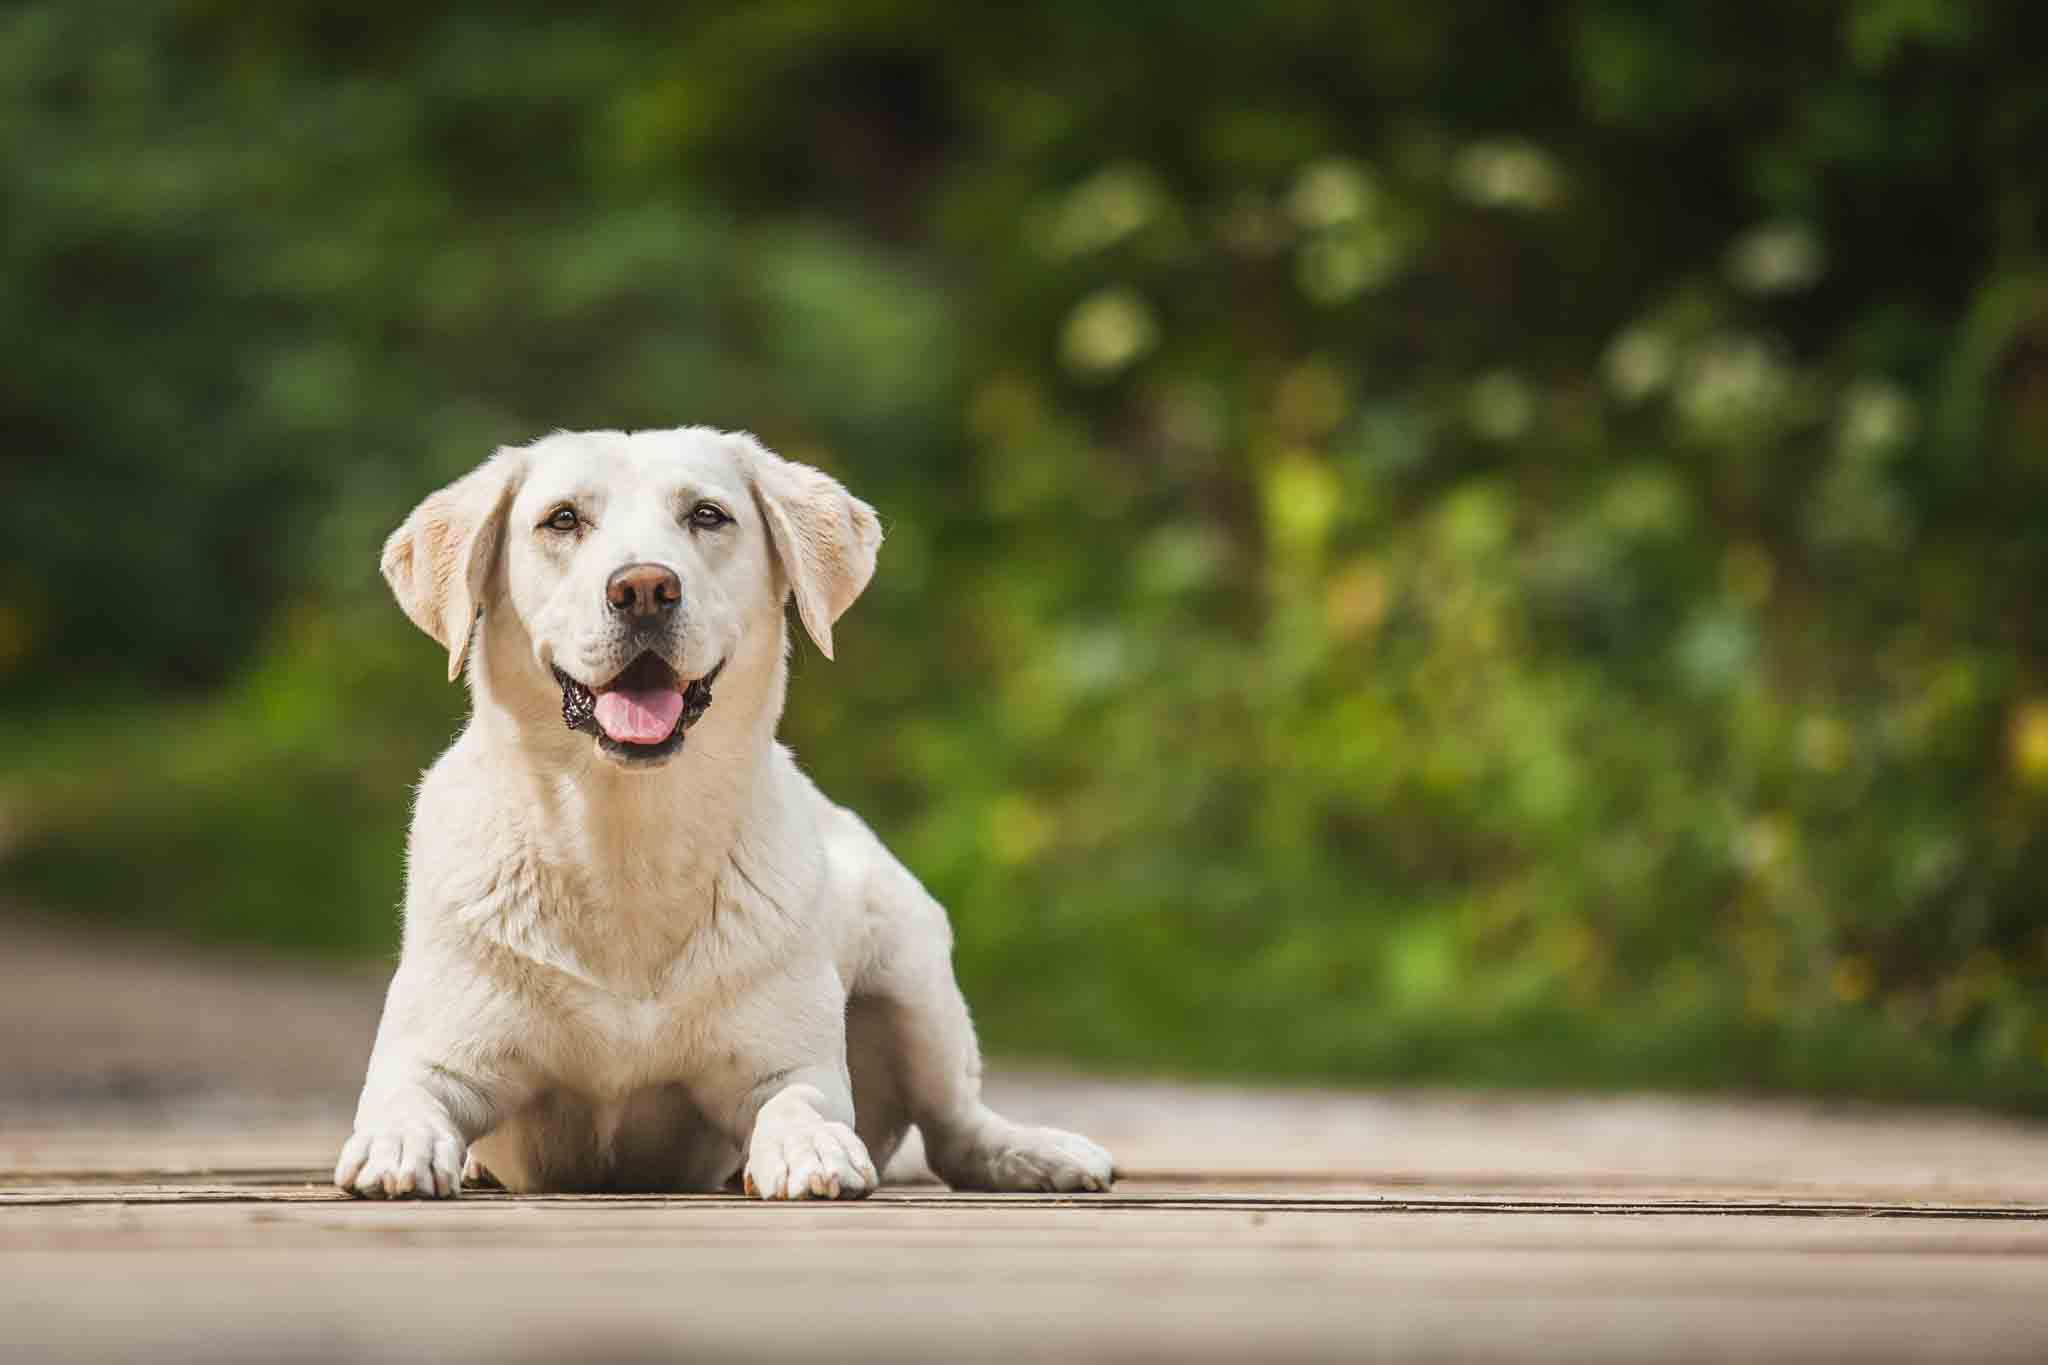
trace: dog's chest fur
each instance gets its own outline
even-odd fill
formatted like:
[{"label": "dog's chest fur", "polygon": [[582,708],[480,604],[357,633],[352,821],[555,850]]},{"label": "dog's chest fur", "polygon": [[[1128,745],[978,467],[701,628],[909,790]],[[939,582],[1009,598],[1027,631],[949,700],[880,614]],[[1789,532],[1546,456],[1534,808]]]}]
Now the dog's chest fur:
[{"label": "dog's chest fur", "polygon": [[[824,848],[816,838],[786,837],[773,850],[724,831],[677,822],[664,828],[664,837],[592,838],[584,821],[603,818],[600,812],[578,812],[579,819],[548,830],[546,838],[503,836],[472,882],[443,892],[459,909],[446,924],[465,941],[451,946],[486,969],[501,997],[524,1021],[523,1060],[550,1081],[573,1076],[576,1087],[594,1095],[622,1096],[641,1087],[687,1081],[726,1019],[762,977],[787,967],[793,955],[835,956],[831,928],[839,917],[813,914],[826,892]],[[474,826],[458,837],[478,837]]]},{"label": "dog's chest fur", "polygon": [[[519,1045],[532,1088],[528,1101],[480,1151],[480,1159],[513,1188],[718,1187],[737,1169],[738,1147],[697,1109],[691,1082],[710,1063],[721,1005],[733,992],[734,950],[711,908],[711,892],[694,901],[685,885],[660,901],[622,902],[607,908],[583,895],[561,895],[562,877],[544,872],[530,880],[528,896],[493,907],[478,906],[468,918],[477,949],[506,999],[519,1001],[524,1030]],[[533,884],[553,886],[553,895],[532,894]]]},{"label": "dog's chest fur", "polygon": [[685,1079],[709,1023],[748,976],[747,944],[719,912],[718,881],[696,884],[678,873],[667,887],[590,885],[591,879],[544,867],[510,878],[516,890],[474,902],[462,919],[503,990],[541,1008],[529,1009],[528,1062],[550,1077],[574,1076],[578,1087],[596,1094],[620,1095],[643,1086]]}]

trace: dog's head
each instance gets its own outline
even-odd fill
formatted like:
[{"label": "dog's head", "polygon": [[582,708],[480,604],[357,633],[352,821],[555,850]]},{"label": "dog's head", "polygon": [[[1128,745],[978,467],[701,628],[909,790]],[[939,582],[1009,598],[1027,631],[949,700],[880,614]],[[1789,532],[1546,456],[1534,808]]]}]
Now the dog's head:
[{"label": "dog's head", "polygon": [[882,533],[873,510],[817,469],[781,459],[744,433],[684,428],[657,432],[557,433],[525,447],[507,448],[422,503],[384,545],[382,572],[408,616],[448,650],[450,680],[462,673],[477,619],[501,611],[521,647],[513,666],[531,670],[530,681],[561,688],[563,722],[590,734],[603,756],[626,766],[653,766],[682,748],[685,733],[711,703],[711,688],[728,662],[767,631],[779,633],[784,602],[793,595],[804,627],[829,659],[833,626],[871,578]]}]

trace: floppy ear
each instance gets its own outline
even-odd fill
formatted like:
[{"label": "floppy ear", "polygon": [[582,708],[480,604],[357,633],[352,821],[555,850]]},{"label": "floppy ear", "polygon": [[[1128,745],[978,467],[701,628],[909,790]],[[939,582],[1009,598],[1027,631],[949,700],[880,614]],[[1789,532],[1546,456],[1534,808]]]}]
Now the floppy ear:
[{"label": "floppy ear", "polygon": [[505,519],[515,486],[511,461],[501,453],[460,479],[427,497],[385,542],[380,569],[400,605],[412,621],[449,651],[449,681],[460,676],[502,537]]},{"label": "floppy ear", "polygon": [[874,510],[822,471],[775,456],[750,435],[738,434],[751,462],[753,491],[806,631],[827,659],[833,658],[832,626],[869,583],[883,533]]}]

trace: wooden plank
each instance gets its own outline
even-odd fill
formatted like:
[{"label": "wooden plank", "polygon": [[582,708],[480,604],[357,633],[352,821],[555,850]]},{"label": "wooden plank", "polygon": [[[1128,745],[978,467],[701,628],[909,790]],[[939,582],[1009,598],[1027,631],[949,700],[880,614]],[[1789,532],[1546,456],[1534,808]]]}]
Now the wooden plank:
[{"label": "wooden plank", "polygon": [[1658,1198],[1598,1188],[1548,1196],[1295,1176],[1275,1181],[1135,1175],[1107,1198],[966,1195],[926,1186],[891,1189],[864,1203],[771,1205],[719,1196],[471,1196],[452,1203],[372,1203],[341,1198],[312,1170],[261,1165],[200,1175],[130,1169],[11,1173],[0,1195],[0,1358],[26,1362],[120,1358],[239,1360],[706,1358],[1237,1360],[1344,1358],[1496,1360],[2040,1359],[2048,1355],[2048,1209],[2031,1202],[1763,1198],[1696,1187]]},{"label": "wooden plank", "polygon": [[36,1209],[41,1245],[0,1253],[0,1332],[10,1360],[201,1356],[213,1359],[652,1358],[676,1351],[716,1358],[966,1359],[995,1357],[1224,1360],[1353,1357],[1467,1359],[2037,1359],[2048,1337],[2048,1229],[2040,1224],[1833,1219],[1758,1227],[1766,1219],[1685,1214],[1619,1219],[1594,1215],[1401,1212],[1367,1218],[1275,1209],[884,1203],[830,1207],[501,1201],[439,1206],[321,1203]]},{"label": "wooden plank", "polygon": [[0,963],[0,1363],[124,1359],[206,1361],[806,1359],[965,1360],[2041,1360],[2048,1359],[2048,1126],[1975,1114],[1703,1099],[1326,1092],[996,1073],[991,1098],[1017,1117],[1072,1126],[1106,1142],[1131,1174],[1106,1199],[957,1196],[931,1184],[894,1186],[866,1203],[776,1206],[720,1197],[468,1197],[450,1204],[352,1202],[324,1183],[361,1076],[381,981],[252,970],[148,950],[27,936]]}]

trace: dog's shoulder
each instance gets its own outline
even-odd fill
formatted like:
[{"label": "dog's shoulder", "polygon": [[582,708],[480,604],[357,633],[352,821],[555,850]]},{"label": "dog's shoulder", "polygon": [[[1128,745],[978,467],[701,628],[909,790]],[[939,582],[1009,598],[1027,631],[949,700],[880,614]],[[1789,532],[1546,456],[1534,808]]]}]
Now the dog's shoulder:
[{"label": "dog's shoulder", "polygon": [[786,844],[809,844],[826,875],[836,882],[862,881],[869,864],[882,849],[878,839],[858,815],[829,798],[803,769],[786,745],[775,744],[762,797],[755,804],[754,824],[775,825],[773,838]]},{"label": "dog's shoulder", "polygon": [[783,809],[800,809],[799,824],[814,842],[822,883],[819,900],[837,948],[843,976],[850,982],[870,982],[889,957],[911,950],[910,956],[922,958],[927,950],[950,952],[951,928],[943,909],[859,813],[826,796],[778,745],[778,765],[786,763],[791,793]]},{"label": "dog's shoulder", "polygon": [[418,786],[408,843],[407,876],[408,930],[419,920],[450,917],[469,923],[515,908],[525,913],[543,912],[569,892],[532,841],[533,813],[520,808],[517,783],[506,781],[473,729],[466,729],[424,774]]},{"label": "dog's shoulder", "polygon": [[423,860],[431,870],[436,859],[453,858],[459,853],[466,859],[473,859],[480,848],[479,837],[505,824],[498,814],[505,784],[493,780],[489,762],[473,726],[467,726],[422,775],[416,788],[409,854],[416,871]]}]

